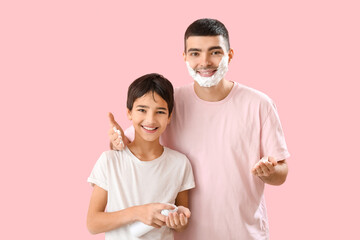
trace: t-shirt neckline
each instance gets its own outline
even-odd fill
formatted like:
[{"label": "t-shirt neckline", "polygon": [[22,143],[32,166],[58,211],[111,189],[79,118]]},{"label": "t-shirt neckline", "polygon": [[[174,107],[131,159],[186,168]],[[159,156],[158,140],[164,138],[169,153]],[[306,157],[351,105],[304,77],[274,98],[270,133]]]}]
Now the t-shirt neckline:
[{"label": "t-shirt neckline", "polygon": [[126,146],[124,150],[130,155],[132,160],[137,163],[139,164],[146,165],[152,165],[156,164],[164,159],[167,151],[167,148],[163,146],[163,150],[164,149],[162,153],[159,157],[149,161],[143,161],[141,160],[133,154],[127,146]]},{"label": "t-shirt neckline", "polygon": [[193,97],[195,98],[195,100],[201,103],[211,105],[217,105],[222,104],[228,101],[232,98],[232,96],[236,90],[235,88],[238,88],[238,86],[237,82],[233,82],[233,86],[231,90],[227,96],[223,99],[219,101],[212,102],[210,101],[206,101],[198,97],[196,93],[195,92],[194,86],[194,82],[191,84],[190,84]]}]

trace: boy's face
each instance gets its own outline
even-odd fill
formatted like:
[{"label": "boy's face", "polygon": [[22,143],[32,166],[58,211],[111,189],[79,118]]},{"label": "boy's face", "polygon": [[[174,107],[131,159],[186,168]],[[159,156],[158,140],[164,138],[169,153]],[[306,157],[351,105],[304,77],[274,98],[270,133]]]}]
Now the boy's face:
[{"label": "boy's face", "polygon": [[133,105],[133,109],[130,111],[128,108],[127,113],[128,119],[132,121],[135,131],[135,136],[141,138],[146,141],[150,141],[150,142],[158,140],[160,136],[165,130],[171,118],[169,114],[167,102],[155,92],[148,92],[141,97],[136,99]]},{"label": "boy's face", "polygon": [[183,53],[184,59],[185,61],[189,62],[190,67],[203,77],[210,77],[214,75],[217,69],[222,58],[225,54],[229,55],[229,63],[233,55],[233,51],[231,48],[228,52],[226,49],[226,42],[224,38],[220,35],[218,36],[193,36],[189,37],[186,41],[186,52]]}]

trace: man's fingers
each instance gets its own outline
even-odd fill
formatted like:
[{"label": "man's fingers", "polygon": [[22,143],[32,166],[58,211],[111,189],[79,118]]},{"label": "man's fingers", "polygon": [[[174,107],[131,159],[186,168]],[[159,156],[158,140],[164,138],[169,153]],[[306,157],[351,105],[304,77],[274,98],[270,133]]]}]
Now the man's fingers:
[{"label": "man's fingers", "polygon": [[269,162],[272,163],[273,166],[276,166],[278,164],[275,158],[273,157],[268,157]]},{"label": "man's fingers", "polygon": [[110,122],[110,124],[113,128],[114,125],[118,130],[120,128],[119,124],[115,121],[113,114],[110,112],[109,111],[108,115]]},{"label": "man's fingers", "polygon": [[115,124],[114,125],[115,121],[113,114],[110,112],[109,111],[108,115],[110,122],[110,123],[113,127]]}]

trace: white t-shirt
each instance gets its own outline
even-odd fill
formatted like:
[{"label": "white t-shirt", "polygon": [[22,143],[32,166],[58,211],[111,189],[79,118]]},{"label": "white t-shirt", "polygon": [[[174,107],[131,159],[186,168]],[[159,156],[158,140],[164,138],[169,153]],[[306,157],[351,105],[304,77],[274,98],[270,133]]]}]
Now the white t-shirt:
[{"label": "white t-shirt", "polygon": [[[264,195],[264,184],[260,178],[251,174],[252,167],[264,156],[271,156],[278,160],[282,160],[289,157],[282,129],[275,105],[269,97],[258,91],[235,82],[231,91],[225,99],[217,102],[210,102],[199,99],[194,91],[194,83],[175,89],[175,105],[171,122],[161,137],[161,142],[166,146],[186,154],[192,165],[197,187],[190,191],[189,204],[192,213],[191,220],[186,230],[180,233],[175,233],[175,239],[188,240],[197,239],[201,240],[238,239],[254,240],[269,239],[268,223]],[[133,129],[128,129],[125,134],[132,140]]]},{"label": "white t-shirt", "polygon": [[[174,150],[164,147],[164,151],[160,157],[151,161],[142,161],[135,157],[127,147],[122,151],[107,151],[102,154],[96,163],[87,181],[102,188],[108,192],[107,212],[112,212],[121,210],[136,205],[141,205],[151,203],[169,203],[174,204],[177,194],[182,191],[194,188],[194,179],[190,163],[186,156]],[[140,238],[133,237],[129,231],[129,226],[127,225],[105,233],[105,239],[173,239],[173,234],[171,230],[165,226],[159,229],[155,229],[144,235]]]}]

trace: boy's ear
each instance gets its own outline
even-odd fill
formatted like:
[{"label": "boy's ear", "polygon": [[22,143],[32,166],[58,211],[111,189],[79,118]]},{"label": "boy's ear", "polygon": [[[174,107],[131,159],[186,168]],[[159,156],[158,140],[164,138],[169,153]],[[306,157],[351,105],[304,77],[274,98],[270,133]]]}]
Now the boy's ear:
[{"label": "boy's ear", "polygon": [[167,124],[169,124],[171,120],[172,114],[172,112],[168,118]]},{"label": "boy's ear", "polygon": [[132,120],[131,112],[132,111],[127,108],[127,116],[130,121]]}]

